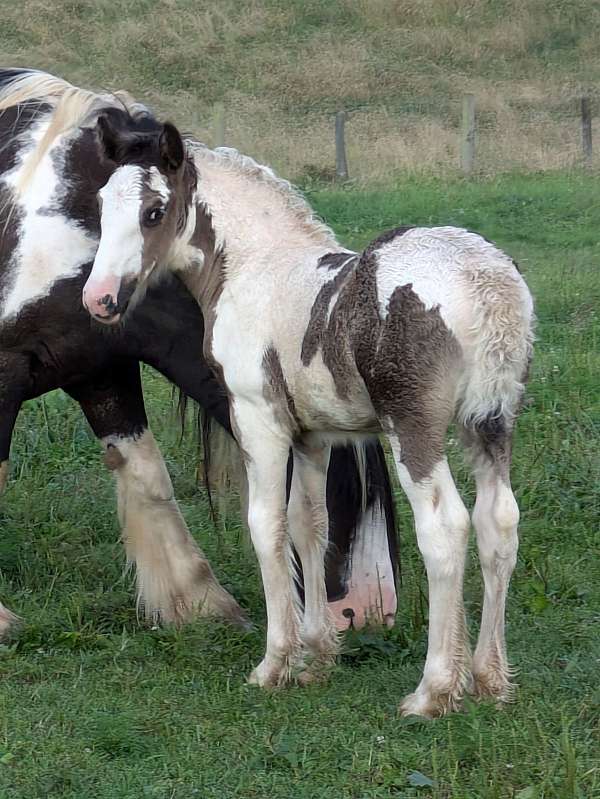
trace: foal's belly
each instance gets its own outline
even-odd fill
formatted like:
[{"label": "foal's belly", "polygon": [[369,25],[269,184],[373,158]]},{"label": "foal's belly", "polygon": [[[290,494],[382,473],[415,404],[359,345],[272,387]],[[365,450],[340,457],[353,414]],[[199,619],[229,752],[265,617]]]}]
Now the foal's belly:
[{"label": "foal's belly", "polygon": [[319,352],[308,367],[303,367],[296,374],[294,385],[294,398],[297,415],[303,429],[310,431],[331,433],[370,434],[379,432],[380,428],[375,411],[362,378],[357,373],[351,381],[351,387],[347,394],[341,394],[330,371],[324,366],[322,358]]}]

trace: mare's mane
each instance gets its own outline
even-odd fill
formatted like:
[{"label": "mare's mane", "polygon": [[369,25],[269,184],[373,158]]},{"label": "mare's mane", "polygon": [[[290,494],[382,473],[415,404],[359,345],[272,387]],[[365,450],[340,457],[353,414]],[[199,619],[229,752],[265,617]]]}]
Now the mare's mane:
[{"label": "mare's mane", "polygon": [[76,87],[64,80],[44,72],[28,69],[0,69],[0,115],[7,109],[37,102],[40,111],[46,116],[50,105],[51,115],[48,126],[34,148],[28,154],[22,165],[16,187],[18,192],[23,192],[31,181],[36,170],[45,155],[59,136],[66,134],[82,126],[94,124],[99,114],[106,109],[113,108],[122,110],[133,120],[140,120],[151,117],[149,110],[143,105],[137,102],[127,92],[117,92],[110,94],[100,94]]}]

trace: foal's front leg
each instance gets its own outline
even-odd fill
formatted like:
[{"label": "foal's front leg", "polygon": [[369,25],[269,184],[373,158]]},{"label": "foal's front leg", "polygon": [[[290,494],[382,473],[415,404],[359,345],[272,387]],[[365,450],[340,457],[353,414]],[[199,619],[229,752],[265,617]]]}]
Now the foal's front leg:
[{"label": "foal's front leg", "polygon": [[286,469],[290,444],[290,440],[268,409],[258,409],[251,403],[236,400],[231,410],[237,428],[236,435],[244,456],[248,481],[248,525],[261,570],[267,613],[267,637],[265,657],[250,675],[249,682],[263,686],[284,685],[302,665],[299,602],[294,577],[293,561],[286,520]]}]

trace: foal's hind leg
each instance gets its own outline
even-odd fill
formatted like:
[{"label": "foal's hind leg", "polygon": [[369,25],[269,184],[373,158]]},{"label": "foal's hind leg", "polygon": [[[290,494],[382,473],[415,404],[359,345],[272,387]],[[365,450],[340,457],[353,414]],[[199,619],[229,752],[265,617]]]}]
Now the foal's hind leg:
[{"label": "foal's hind leg", "polygon": [[337,632],[333,616],[328,606],[325,579],[324,558],[328,540],[327,536],[328,520],[326,502],[327,469],[329,458],[329,447],[294,445],[293,450],[294,464],[288,512],[289,531],[295,548],[301,560],[305,594],[304,615],[301,631],[302,642],[314,660],[310,669],[310,676],[318,676],[319,669],[330,664],[337,651]]},{"label": "foal's hind leg", "polygon": [[[429,631],[427,656],[422,679],[415,692],[406,697],[401,705],[402,713],[433,717],[457,708],[462,700],[470,673],[470,654],[466,629],[463,602],[463,574],[470,522],[468,513],[457,491],[445,457],[437,457],[443,450],[443,432],[420,430],[418,435],[388,434],[394,457],[399,479],[413,510],[418,544],[426,566],[429,586]],[[435,453],[435,457],[427,457],[428,452]]]},{"label": "foal's hind leg", "polygon": [[212,571],[210,564],[191,536],[174,497],[172,484],[163,459],[152,434],[147,428],[137,362],[126,362],[111,369],[110,380],[101,385],[81,384],[69,388],[69,392],[78,400],[95,433],[102,441],[105,451],[105,461],[116,477],[119,515],[128,561],[135,564],[139,605],[147,619],[175,623],[185,622],[196,615],[221,617],[238,624],[247,624],[243,613],[233,598],[221,586]]},{"label": "foal's hind leg", "polygon": [[501,419],[485,422],[475,431],[465,431],[464,439],[472,458],[477,490],[473,519],[484,580],[484,598],[480,633],[473,661],[474,690],[477,695],[494,697],[501,701],[510,701],[513,688],[510,682],[510,670],[507,659],[504,630],[506,597],[509,583],[517,559],[519,510],[510,483],[511,435]]}]

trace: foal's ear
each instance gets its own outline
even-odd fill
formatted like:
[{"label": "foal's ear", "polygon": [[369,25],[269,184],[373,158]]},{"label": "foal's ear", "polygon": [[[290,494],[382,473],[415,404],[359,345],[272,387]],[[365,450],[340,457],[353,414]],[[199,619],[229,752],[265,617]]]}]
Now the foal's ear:
[{"label": "foal's ear", "polygon": [[175,126],[168,122],[165,122],[159,140],[159,151],[162,165],[165,171],[176,172],[181,166],[185,157],[185,147],[181,135]]},{"label": "foal's ear", "polygon": [[98,139],[105,156],[110,160],[116,161],[119,131],[114,122],[108,114],[101,114],[97,120]]}]

